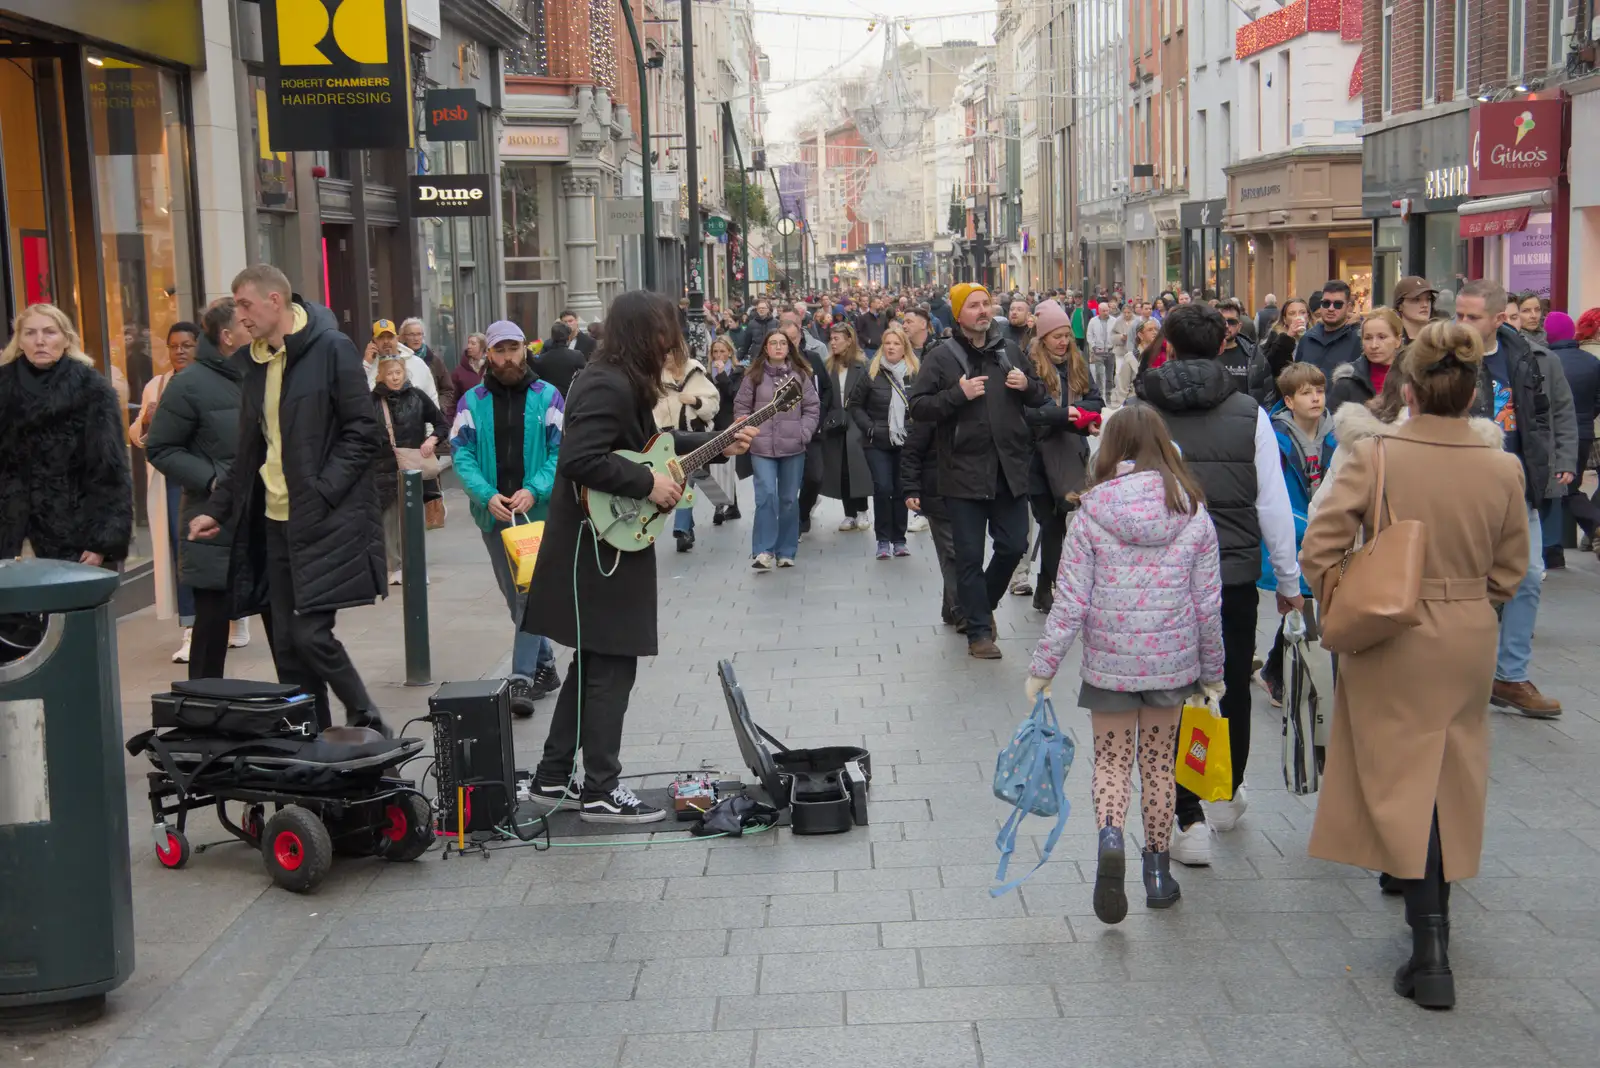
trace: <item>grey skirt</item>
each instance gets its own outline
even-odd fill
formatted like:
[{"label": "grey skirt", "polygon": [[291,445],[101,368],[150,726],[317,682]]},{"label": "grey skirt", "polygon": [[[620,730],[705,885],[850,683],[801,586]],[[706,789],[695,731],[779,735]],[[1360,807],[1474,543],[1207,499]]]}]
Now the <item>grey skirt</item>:
[{"label": "grey skirt", "polygon": [[1097,712],[1134,712],[1142,707],[1163,708],[1181,707],[1189,697],[1199,691],[1199,683],[1176,689],[1121,692],[1101,688],[1084,681],[1081,686],[1078,702],[1080,707]]}]

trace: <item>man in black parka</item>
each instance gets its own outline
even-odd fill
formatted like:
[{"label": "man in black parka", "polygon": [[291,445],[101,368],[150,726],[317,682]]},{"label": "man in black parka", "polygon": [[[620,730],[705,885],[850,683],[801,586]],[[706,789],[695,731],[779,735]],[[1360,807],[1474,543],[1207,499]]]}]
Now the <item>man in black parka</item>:
[{"label": "man in black parka", "polygon": [[[949,511],[962,612],[966,620],[970,656],[998,660],[1001,654],[994,641],[994,611],[1028,545],[1028,490],[1033,434],[1023,418],[1023,409],[1047,404],[1050,395],[992,317],[991,297],[984,287],[962,282],[951,289],[951,305],[957,324],[954,334],[929,352],[912,387],[909,407],[913,420],[935,424],[937,484]],[[986,541],[992,537],[994,546],[987,570],[983,564]]]},{"label": "man in black parka", "polygon": [[232,285],[240,323],[253,337],[242,387],[237,458],[228,479],[218,484],[205,511],[190,522],[190,538],[210,539],[226,525],[234,532],[229,575],[237,613],[270,608],[273,652],[280,681],[297,685],[315,697],[321,726],[330,726],[329,687],[345,707],[347,724],[389,732],[333,627],[338,609],[370,604],[386,592],[383,540],[373,462],[388,442],[367,386],[361,355],[339,330],[332,311],[293,295],[285,275],[268,264],[242,270]]}]

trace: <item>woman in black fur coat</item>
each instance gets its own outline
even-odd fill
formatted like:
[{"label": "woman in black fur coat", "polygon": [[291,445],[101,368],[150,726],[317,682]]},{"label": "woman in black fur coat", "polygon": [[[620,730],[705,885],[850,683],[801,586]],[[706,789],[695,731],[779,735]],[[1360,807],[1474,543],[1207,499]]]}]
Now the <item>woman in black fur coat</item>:
[{"label": "woman in black fur coat", "polygon": [[132,483],[120,404],[114,389],[83,352],[76,330],[63,312],[51,304],[34,304],[18,315],[10,341],[0,356],[0,559],[18,557],[26,540],[36,556],[114,568],[126,558],[133,528]]},{"label": "woman in black fur coat", "polygon": [[[441,434],[448,434],[449,427],[438,407],[427,394],[407,381],[403,358],[381,358],[378,371],[379,379],[373,391],[381,418],[385,418],[386,430],[394,447],[420,450],[425,457],[433,456]],[[385,542],[390,585],[400,583],[402,525],[399,495],[399,469],[392,449],[379,455],[373,468],[383,515]]]}]

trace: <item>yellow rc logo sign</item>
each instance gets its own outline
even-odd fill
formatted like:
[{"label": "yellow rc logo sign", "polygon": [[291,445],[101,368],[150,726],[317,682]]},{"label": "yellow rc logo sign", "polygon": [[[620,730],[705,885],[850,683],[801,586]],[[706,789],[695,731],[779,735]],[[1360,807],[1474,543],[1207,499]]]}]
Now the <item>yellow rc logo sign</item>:
[{"label": "yellow rc logo sign", "polygon": [[331,5],[320,0],[277,0],[277,30],[279,61],[282,66],[328,66],[334,64],[324,49],[331,25],[332,42],[349,62],[382,66],[388,63],[388,31],[385,0],[333,0]]}]

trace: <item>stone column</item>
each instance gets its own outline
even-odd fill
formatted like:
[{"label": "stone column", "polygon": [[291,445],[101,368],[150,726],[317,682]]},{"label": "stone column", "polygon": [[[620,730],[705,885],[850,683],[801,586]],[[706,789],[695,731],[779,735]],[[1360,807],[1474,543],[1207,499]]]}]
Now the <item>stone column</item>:
[{"label": "stone column", "polygon": [[585,323],[603,318],[604,310],[598,293],[597,280],[597,200],[601,187],[601,175],[598,171],[573,169],[562,176],[561,185],[565,209],[566,230],[565,234],[567,290],[566,305]]},{"label": "stone column", "polygon": [[231,9],[227,0],[204,0],[202,8],[207,69],[192,73],[191,96],[194,113],[194,147],[196,203],[191,205],[200,225],[204,274],[202,292],[195,295],[194,310],[197,317],[209,300],[229,292],[232,276],[254,259],[251,234],[247,232],[246,195],[254,199],[254,174],[244,168],[244,159],[254,160],[256,154],[240,111],[240,104],[254,108],[254,100],[238,100]]}]

